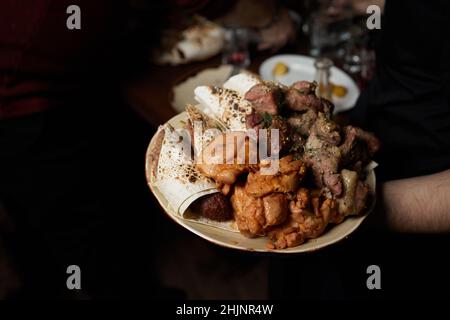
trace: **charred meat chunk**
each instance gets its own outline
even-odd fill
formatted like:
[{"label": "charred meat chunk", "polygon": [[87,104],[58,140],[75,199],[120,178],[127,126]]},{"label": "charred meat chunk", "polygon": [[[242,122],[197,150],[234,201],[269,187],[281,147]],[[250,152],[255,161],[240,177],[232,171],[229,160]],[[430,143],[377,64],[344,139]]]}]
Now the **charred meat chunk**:
[{"label": "charred meat chunk", "polygon": [[327,187],[334,196],[340,196],[342,192],[342,183],[340,174],[338,172],[341,160],[341,152],[339,148],[328,143],[320,138],[313,132],[308,138],[305,147],[305,152],[303,158],[305,162],[312,170],[317,187]]},{"label": "charred meat chunk", "polygon": [[277,115],[280,102],[282,99],[283,93],[280,87],[273,85],[269,83],[261,83],[253,86],[245,95],[245,99],[249,101],[252,105],[255,111],[262,113],[267,113],[271,115]]},{"label": "charred meat chunk", "polygon": [[339,147],[341,151],[342,157],[342,165],[345,167],[350,166],[357,171],[370,160],[370,157],[374,155],[379,148],[380,144],[379,140],[372,133],[366,132],[359,128],[351,126],[346,126],[343,131],[344,131],[344,139],[343,143]]},{"label": "charred meat chunk", "polygon": [[340,129],[338,125],[333,121],[329,119],[321,112],[319,112],[318,117],[315,123],[313,128],[313,132],[320,138],[330,144],[336,146],[341,142]]},{"label": "charred meat chunk", "polygon": [[310,133],[311,129],[316,121],[317,119],[317,113],[313,110],[309,109],[302,113],[297,112],[288,118],[288,122],[291,127],[297,132],[304,136],[308,136]]},{"label": "charred meat chunk", "polygon": [[263,119],[263,118],[262,114],[259,113],[254,110],[253,109],[252,113],[246,116],[246,127],[247,129],[258,128],[261,123],[262,123]]},{"label": "charred meat chunk", "polygon": [[285,95],[285,102],[288,108],[295,111],[305,111],[311,109],[317,112],[323,110],[322,101],[315,95],[316,83],[310,83],[305,81],[301,81],[293,84],[287,91]]}]

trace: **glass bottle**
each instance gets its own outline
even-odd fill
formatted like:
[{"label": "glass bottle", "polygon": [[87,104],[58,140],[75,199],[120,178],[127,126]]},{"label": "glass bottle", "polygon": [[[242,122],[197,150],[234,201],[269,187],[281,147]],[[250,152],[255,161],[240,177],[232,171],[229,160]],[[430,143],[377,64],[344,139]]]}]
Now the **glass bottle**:
[{"label": "glass bottle", "polygon": [[333,65],[333,63],[330,59],[326,58],[319,58],[315,61],[314,65],[316,69],[315,81],[317,82],[316,95],[323,98],[327,99],[331,101],[332,97],[332,86],[330,80],[330,70]]}]

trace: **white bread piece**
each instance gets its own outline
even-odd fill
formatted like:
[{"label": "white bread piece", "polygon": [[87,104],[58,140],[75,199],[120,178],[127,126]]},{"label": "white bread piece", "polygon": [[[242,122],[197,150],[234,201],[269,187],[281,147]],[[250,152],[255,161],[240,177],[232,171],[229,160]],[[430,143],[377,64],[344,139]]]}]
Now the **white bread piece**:
[{"label": "white bread piece", "polygon": [[164,139],[160,151],[154,180],[154,184],[167,200],[169,205],[182,217],[189,205],[197,199],[204,195],[219,192],[214,181],[201,174],[196,168],[192,158],[187,149],[189,149],[189,144],[183,144],[180,139],[180,133],[175,130],[171,125],[167,124],[162,128],[164,131]]},{"label": "white bread piece", "polygon": [[248,72],[243,72],[231,77],[225,82],[223,86],[225,89],[229,89],[238,92],[241,97],[244,97],[247,92],[255,85],[263,83],[261,78],[255,74]]},{"label": "white bread piece", "polygon": [[201,18],[200,22],[182,32],[182,39],[169,51],[157,53],[155,59],[157,63],[164,64],[178,65],[191,62],[204,60],[217,54],[222,50],[224,43],[224,30],[216,24]]},{"label": "white bread piece", "polygon": [[227,129],[235,131],[246,131],[246,116],[252,113],[252,107],[251,103],[241,97],[236,91],[212,86],[200,86],[194,89],[195,98],[201,105],[203,112],[212,116],[222,123]]}]

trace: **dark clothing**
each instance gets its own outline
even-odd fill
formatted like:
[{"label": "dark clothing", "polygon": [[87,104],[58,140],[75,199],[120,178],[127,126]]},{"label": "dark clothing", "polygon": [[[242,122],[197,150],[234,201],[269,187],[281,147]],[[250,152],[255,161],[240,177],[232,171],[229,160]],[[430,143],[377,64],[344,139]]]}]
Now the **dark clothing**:
[{"label": "dark clothing", "polygon": [[450,30],[448,26],[450,10],[450,3],[446,1],[391,1],[386,2],[385,15],[381,28],[381,36],[377,51],[377,66],[376,73],[367,90],[363,92],[352,114],[354,122],[366,129],[374,131],[383,143],[378,159],[380,163],[378,173],[379,179],[390,179],[403,178],[439,172],[450,168],[450,104],[449,100]]},{"label": "dark clothing", "polygon": [[[377,51],[377,68],[375,77],[367,90],[363,92],[356,106],[351,113],[353,122],[366,129],[374,131],[383,143],[377,160],[380,165],[377,169],[377,181],[435,173],[450,168],[450,149],[449,56],[450,31],[448,27],[449,1],[387,0]],[[448,298],[447,288],[450,283],[448,259],[441,258],[449,242],[449,235],[412,235],[371,232],[363,226],[347,240],[310,255],[275,261],[272,265],[272,296],[276,298],[323,299],[363,299]],[[381,290],[369,290],[365,281],[371,276],[365,271],[373,263],[381,268]]]},{"label": "dark clothing", "polygon": [[[66,268],[72,264],[80,266],[82,273],[82,290],[92,298],[145,297],[156,295],[152,269],[152,234],[149,229],[161,215],[154,212],[159,209],[152,201],[146,185],[143,161],[147,144],[152,132],[132,111],[110,103],[108,115],[102,117],[93,111],[87,116],[72,107],[57,108],[25,117],[8,119],[0,122],[0,199],[14,225],[14,231],[5,238],[24,285],[20,294],[29,297],[56,298],[67,297],[72,293],[66,288]],[[87,107],[91,104],[87,102],[83,105]]]},{"label": "dark clothing", "polygon": [[[25,1],[3,0],[0,7],[0,119],[14,117],[42,111],[50,108],[77,104],[81,96],[99,95],[102,88],[106,88],[117,77],[103,77],[107,68],[117,68],[118,61],[113,61],[112,57],[116,56],[120,35],[126,22],[118,13],[123,12],[117,1],[95,1],[43,0]],[[81,30],[69,30],[66,25],[66,21],[70,14],[66,13],[67,6],[75,4],[80,7]],[[86,108],[82,104],[79,108]]]},{"label": "dark clothing", "polygon": [[[156,295],[151,266],[151,234],[148,230],[153,209],[146,184],[143,163],[146,149],[152,130],[121,103],[120,85],[121,65],[128,62],[121,60],[116,49],[124,46],[132,54],[139,54],[123,43],[122,28],[126,15],[117,1],[90,1],[40,0],[26,1],[4,0],[0,3],[0,199],[15,227],[13,233],[5,237],[24,285],[21,296],[36,298],[63,297],[71,294],[66,285],[66,268],[73,263],[81,268],[82,291],[92,297],[142,297]],[[66,26],[66,7],[75,3],[81,8],[81,30],[69,30]]]}]

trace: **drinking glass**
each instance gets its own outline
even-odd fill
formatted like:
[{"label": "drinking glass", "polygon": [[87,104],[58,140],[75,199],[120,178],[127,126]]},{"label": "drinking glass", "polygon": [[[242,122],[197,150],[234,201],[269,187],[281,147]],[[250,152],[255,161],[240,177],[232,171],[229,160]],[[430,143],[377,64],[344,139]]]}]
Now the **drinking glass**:
[{"label": "drinking glass", "polygon": [[222,56],[222,63],[233,66],[233,68],[238,70],[243,69],[249,66],[250,62],[249,47],[249,33],[247,29],[243,28],[232,28],[225,31],[225,42],[223,51]]}]

